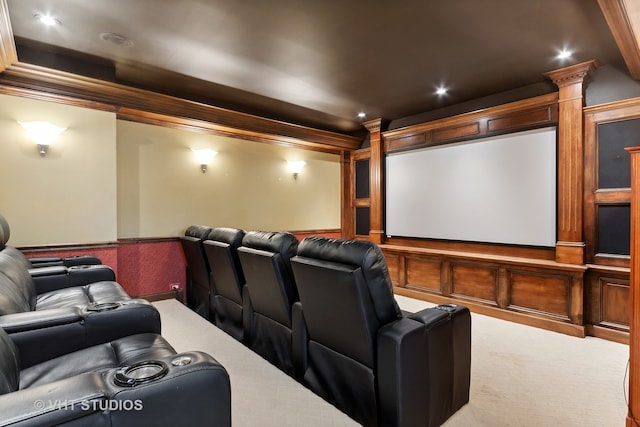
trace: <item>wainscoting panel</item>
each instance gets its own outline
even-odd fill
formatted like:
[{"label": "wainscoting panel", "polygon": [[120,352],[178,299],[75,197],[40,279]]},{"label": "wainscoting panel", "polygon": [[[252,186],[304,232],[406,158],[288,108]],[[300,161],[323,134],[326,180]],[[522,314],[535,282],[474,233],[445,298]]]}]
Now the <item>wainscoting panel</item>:
[{"label": "wainscoting panel", "polygon": [[511,271],[509,275],[510,304],[508,308],[518,310],[533,312],[548,316],[557,316],[563,320],[570,321],[570,280],[567,276],[555,275],[546,275],[542,272],[534,273],[522,271]]},{"label": "wainscoting panel", "polygon": [[[468,306],[472,311],[576,336],[585,336],[584,311],[584,295],[583,276],[588,267],[580,265],[558,263],[550,260],[414,247],[382,244],[381,248],[387,259],[396,293],[421,299],[435,303],[453,302]],[[612,307],[618,306],[620,297],[612,287],[606,297],[613,300]]]},{"label": "wainscoting panel", "polygon": [[441,261],[436,258],[407,256],[405,260],[406,281],[408,287],[415,288],[437,293],[442,293],[441,284]]},{"label": "wainscoting panel", "polygon": [[487,267],[481,267],[477,265],[471,265],[456,263],[451,263],[451,295],[461,298],[467,298],[480,301],[480,302],[491,305],[497,305],[498,299],[498,268],[493,266]]}]

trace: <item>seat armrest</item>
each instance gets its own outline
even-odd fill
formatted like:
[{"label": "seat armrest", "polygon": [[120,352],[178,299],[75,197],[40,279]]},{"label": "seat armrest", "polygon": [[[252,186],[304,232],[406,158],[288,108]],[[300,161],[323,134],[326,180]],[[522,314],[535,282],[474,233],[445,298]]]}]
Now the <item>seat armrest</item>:
[{"label": "seat armrest", "polygon": [[60,265],[51,266],[42,266],[29,269],[29,273],[33,278],[45,276],[60,275],[67,275],[67,267]]},{"label": "seat armrest", "polygon": [[64,354],[86,347],[85,328],[84,319],[81,309],[77,307],[62,308],[12,314],[0,316],[0,326],[4,328],[18,348],[20,356],[20,365],[23,369]]},{"label": "seat armrest", "polygon": [[[182,353],[161,360],[168,368],[166,375],[160,378],[128,387],[118,386],[114,381],[118,372],[122,373],[127,369],[111,370],[106,374],[106,382],[111,389],[111,400],[115,400],[123,404],[127,402],[137,405],[136,410],[109,412],[111,425],[117,426],[156,425],[204,425],[216,427],[231,427],[231,392],[229,376],[225,368],[207,353],[193,351]],[[190,360],[188,364],[176,365],[174,361],[185,360],[186,357]]]},{"label": "seat armrest", "polygon": [[81,310],[77,307],[67,307],[45,310],[17,313],[4,315],[0,316],[0,325],[8,334],[12,334],[16,333],[68,324],[82,321]]},{"label": "seat armrest", "polygon": [[160,315],[156,307],[151,304],[147,301],[142,299],[132,299],[130,300],[120,301],[109,306],[106,310],[100,311],[101,310],[93,311],[91,306],[83,308],[84,325],[86,330],[86,345],[91,346],[115,340],[127,336],[143,333],[150,333],[161,334],[161,322]]},{"label": "seat armrest", "polygon": [[253,331],[254,317],[254,313],[253,306],[251,300],[249,287],[245,284],[242,289],[242,293],[243,311],[242,313],[243,317],[243,328],[244,332],[243,337],[244,344],[251,347],[255,338],[255,331]]},{"label": "seat armrest", "polygon": [[34,257],[32,258],[27,258],[31,264],[33,268],[38,268],[52,266],[63,266],[62,258],[58,257]]},{"label": "seat armrest", "polygon": [[410,314],[406,317],[415,320],[430,327],[433,327],[437,325],[441,322],[449,318],[449,312],[447,311],[436,309],[432,307],[421,310],[415,313]]},{"label": "seat armrest", "polygon": [[115,281],[116,279],[115,273],[112,268],[106,265],[100,265],[86,265],[72,266],[68,267],[68,274],[70,281],[70,286],[81,286],[100,281]]},{"label": "seat armrest", "polygon": [[[430,381],[435,381],[431,376],[432,361],[430,358],[434,349],[430,349],[430,345],[437,347],[437,343],[428,342],[428,329],[425,323],[409,318],[404,317],[381,328],[378,335],[377,354],[377,371],[380,425],[391,425],[398,426],[415,425],[430,426],[431,408],[429,403],[436,397],[430,395],[431,390]],[[446,320],[447,314],[442,311],[428,321],[439,323]]]},{"label": "seat armrest", "polygon": [[302,380],[308,365],[308,344],[309,338],[301,302],[297,301],[292,306],[292,355],[294,371],[294,377],[299,380]]},{"label": "seat armrest", "polygon": [[[100,425],[97,419],[100,415],[99,408],[106,405],[107,395],[108,388],[103,377],[98,373],[87,373],[40,386],[8,393],[0,396],[0,405],[3,409],[0,413],[0,425],[23,426],[39,426],[58,425],[78,420],[77,418],[96,417],[96,425]],[[88,418],[81,420],[87,425],[91,425],[93,418]]]},{"label": "seat armrest", "polygon": [[90,265],[88,266],[78,266],[72,267],[56,266],[28,269],[34,281],[37,295],[39,294],[75,286],[81,286],[100,281],[115,281],[115,273],[109,266],[103,265]]},{"label": "seat armrest", "polygon": [[38,268],[50,266],[63,266],[67,267],[85,265],[93,265],[102,264],[102,261],[98,257],[90,255],[81,255],[79,256],[73,256],[61,258],[62,257],[38,257],[28,258],[28,260],[31,264],[33,268]]}]

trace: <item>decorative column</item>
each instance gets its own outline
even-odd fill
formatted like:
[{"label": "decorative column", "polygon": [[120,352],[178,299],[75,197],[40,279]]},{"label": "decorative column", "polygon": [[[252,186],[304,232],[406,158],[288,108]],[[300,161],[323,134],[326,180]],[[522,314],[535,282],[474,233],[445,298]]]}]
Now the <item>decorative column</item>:
[{"label": "decorative column", "polygon": [[629,371],[629,393],[628,412],[626,422],[627,427],[637,426],[640,422],[635,419],[640,413],[640,309],[640,294],[637,288],[640,284],[640,238],[638,226],[640,222],[640,172],[640,147],[630,147],[625,149],[631,154],[631,192],[630,259],[629,324],[630,328],[629,345],[630,354]]},{"label": "decorative column", "polygon": [[546,73],[546,77],[552,80],[559,87],[558,160],[558,197],[557,228],[558,240],[556,244],[556,261],[562,263],[583,264],[585,245],[582,232],[583,220],[583,112],[585,84],[591,74],[597,66],[596,61],[589,61]]},{"label": "decorative column", "polygon": [[384,179],[382,171],[383,165],[383,152],[381,131],[383,119],[376,119],[362,123],[370,133],[370,168],[369,172],[370,176],[370,228],[369,237],[372,242],[379,244],[383,243],[384,238],[383,221],[383,208],[384,204],[382,190],[382,180]]}]

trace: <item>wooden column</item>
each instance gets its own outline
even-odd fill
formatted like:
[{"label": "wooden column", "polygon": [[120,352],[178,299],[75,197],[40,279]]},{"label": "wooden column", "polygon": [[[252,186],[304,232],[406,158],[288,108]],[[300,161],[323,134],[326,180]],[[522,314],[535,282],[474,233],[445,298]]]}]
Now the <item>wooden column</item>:
[{"label": "wooden column", "polygon": [[351,169],[351,152],[343,150],[340,154],[341,191],[341,238],[352,238],[355,231],[353,225],[353,213],[351,183],[353,180],[351,176],[353,172]]},{"label": "wooden column", "polygon": [[583,112],[585,84],[588,78],[598,64],[594,61],[589,61],[546,73],[544,74],[559,87],[558,160],[558,198],[556,258],[556,262],[575,264],[583,264],[585,245],[582,232],[583,222],[582,212],[583,204]]},{"label": "wooden column", "polygon": [[375,119],[363,123],[366,128],[370,133],[370,210],[370,228],[369,237],[372,242],[379,244],[383,243],[385,233],[383,229],[383,208],[384,204],[382,190],[384,176],[382,171],[383,165],[383,152],[381,131],[383,119]]},{"label": "wooden column", "polygon": [[628,405],[629,409],[626,422],[627,427],[637,426],[640,422],[636,421],[640,410],[640,309],[640,295],[637,288],[640,283],[640,238],[638,226],[640,222],[640,147],[630,147],[625,149],[631,154],[631,213],[630,236],[630,261],[629,322],[630,331],[629,342],[630,355],[629,372],[629,382]]}]

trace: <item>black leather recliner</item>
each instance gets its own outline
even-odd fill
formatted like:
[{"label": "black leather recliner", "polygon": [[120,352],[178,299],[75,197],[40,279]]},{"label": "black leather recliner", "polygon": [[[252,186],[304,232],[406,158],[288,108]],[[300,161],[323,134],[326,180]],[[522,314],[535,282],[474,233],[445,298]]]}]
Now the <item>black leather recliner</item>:
[{"label": "black leather recliner", "polygon": [[309,237],[300,242],[297,254],[291,261],[300,300],[293,307],[295,360],[303,374],[304,384],[364,426],[439,426],[469,400],[470,370],[470,315],[466,307],[450,305],[428,309],[405,317],[396,304],[385,258],[378,246],[371,242]]},{"label": "black leather recliner", "polygon": [[187,264],[187,285],[186,289],[187,297],[187,306],[201,316],[207,319],[212,319],[210,316],[211,311],[210,302],[210,268],[204,252],[203,241],[210,233],[211,227],[196,225],[192,225],[187,228],[180,240]]},{"label": "black leather recliner", "polygon": [[[72,267],[94,265],[101,265],[102,263],[99,257],[91,255],[85,255],[65,257],[54,257],[50,256],[46,257],[31,257],[27,258],[23,253],[14,248],[12,250],[20,253],[15,255],[17,259],[21,258],[28,268],[37,268],[55,266]],[[8,242],[10,235],[10,227],[5,217],[0,214],[0,240],[4,240],[4,245]]]},{"label": "black leather recliner", "polygon": [[288,374],[295,377],[292,353],[292,321],[291,314],[292,306],[298,299],[298,294],[291,269],[290,259],[296,254],[298,240],[293,234],[286,232],[271,232],[249,231],[244,237],[238,253],[246,281],[247,299],[244,309],[244,317],[245,341],[248,347]]},{"label": "black leather recliner", "polygon": [[62,425],[85,426],[173,426],[178,425],[231,427],[231,397],[229,377],[224,367],[205,352],[187,352],[178,354],[161,336],[154,334],[135,335],[74,351],[64,339],[59,342],[61,357],[45,359],[27,368],[22,367],[25,351],[14,343],[4,330],[0,329],[0,426],[45,426]]},{"label": "black leather recliner", "polygon": [[[12,337],[14,341],[28,349],[25,358],[34,358],[29,364],[37,363],[37,357],[53,357],[58,356],[56,343],[65,339],[73,349],[104,342],[128,335],[147,332],[160,333],[161,326],[159,313],[155,307],[145,300],[131,298],[116,281],[94,281],[93,266],[87,269],[59,267],[68,271],[56,280],[53,276],[43,277],[34,277],[21,261],[15,258],[15,252],[8,254],[9,247],[3,247],[0,235],[0,324]],[[59,268],[47,267],[37,271]],[[39,342],[31,338],[39,337]]]},{"label": "black leather recliner", "polygon": [[243,288],[246,283],[238,257],[237,249],[241,245],[245,232],[239,229],[223,227],[213,228],[203,243],[205,252],[210,269],[210,298],[212,315],[211,319],[215,319],[215,324],[220,328],[241,342],[244,342],[243,315]]}]

